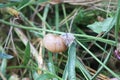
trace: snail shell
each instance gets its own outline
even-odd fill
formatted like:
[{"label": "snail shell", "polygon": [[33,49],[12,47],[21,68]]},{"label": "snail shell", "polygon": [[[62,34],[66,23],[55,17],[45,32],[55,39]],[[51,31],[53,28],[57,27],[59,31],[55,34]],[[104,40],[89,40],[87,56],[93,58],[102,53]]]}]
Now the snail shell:
[{"label": "snail shell", "polygon": [[63,38],[62,38],[58,35],[50,34],[49,34],[45,35],[45,37],[43,39],[43,44],[45,48],[54,53],[60,52],[64,52],[67,48],[67,46],[66,46],[64,41]]}]

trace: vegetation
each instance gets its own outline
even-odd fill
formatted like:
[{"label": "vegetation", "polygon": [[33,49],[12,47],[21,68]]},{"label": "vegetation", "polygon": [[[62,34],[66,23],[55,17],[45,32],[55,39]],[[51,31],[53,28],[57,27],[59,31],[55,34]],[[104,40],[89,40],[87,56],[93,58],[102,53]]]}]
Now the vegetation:
[{"label": "vegetation", "polygon": [[[0,80],[109,80],[113,78],[120,79],[119,73],[120,69],[120,62],[119,58],[120,54],[119,34],[120,18],[119,20],[120,14],[120,4],[120,0],[82,0],[42,0],[0,0],[0,11],[1,9],[0,18],[0,64]],[[45,48],[42,40],[47,33],[58,35],[62,35],[66,33],[70,33],[74,35],[75,39],[68,47],[66,51],[54,53]]]}]

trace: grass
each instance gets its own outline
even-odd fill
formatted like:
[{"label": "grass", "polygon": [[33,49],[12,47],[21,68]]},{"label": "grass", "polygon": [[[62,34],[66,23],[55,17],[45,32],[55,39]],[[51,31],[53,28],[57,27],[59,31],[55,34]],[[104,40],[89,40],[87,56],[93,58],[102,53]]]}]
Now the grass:
[{"label": "grass", "polygon": [[[117,62],[120,62],[119,61],[113,53],[116,48],[116,46],[119,42],[119,22],[120,5],[116,6],[115,7],[114,3],[117,3],[117,2],[109,2],[109,4],[105,4],[108,6],[98,6],[94,8],[85,7],[85,6],[77,4],[78,5],[73,5],[74,3],[67,2],[67,4],[63,2],[60,4],[56,4],[56,2],[54,1],[55,4],[48,4],[51,2],[47,0],[41,1],[43,0],[27,0],[25,1],[15,0],[14,3],[10,1],[7,3],[0,3],[1,12],[0,17],[0,22],[1,26],[0,31],[1,31],[0,36],[1,49],[0,50],[1,53],[5,53],[5,57],[1,57],[0,74],[0,80],[11,80],[15,79],[17,80],[21,79],[38,80],[95,80],[99,79],[104,80],[109,80],[111,76],[120,79],[119,73],[119,69],[117,69]],[[42,41],[43,37],[48,33],[57,34],[55,35],[60,35],[67,32],[73,33],[72,34],[76,37],[75,42],[74,42],[69,46],[67,51],[58,53],[53,53],[44,48]],[[96,20],[96,22],[102,22],[102,21],[97,20],[97,16],[100,16],[105,19],[109,18],[109,17],[113,18],[113,21],[109,24],[108,29],[109,28],[106,32],[101,31],[101,33],[97,33],[93,30],[87,27],[87,25],[93,24]],[[10,55],[14,56],[10,59],[5,59]],[[108,62],[111,60],[114,60],[113,63]],[[12,9],[9,10],[5,9],[8,7]],[[104,24],[108,25],[108,23],[104,21]],[[93,26],[99,27],[100,26],[96,25]],[[113,4],[114,10],[112,7],[111,9],[112,5]],[[120,1],[118,0],[118,1],[119,4]],[[97,3],[93,3],[96,4],[97,6]],[[105,3],[104,0],[103,3]],[[17,77],[14,76],[17,75]],[[107,64],[112,64],[110,65]]]}]

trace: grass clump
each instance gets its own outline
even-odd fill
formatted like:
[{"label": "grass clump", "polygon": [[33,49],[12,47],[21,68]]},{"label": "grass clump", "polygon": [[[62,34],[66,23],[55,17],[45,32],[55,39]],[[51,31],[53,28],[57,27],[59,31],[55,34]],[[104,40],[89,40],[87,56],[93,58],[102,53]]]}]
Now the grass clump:
[{"label": "grass clump", "polygon": [[[0,31],[0,41],[1,45],[0,51],[1,55],[0,56],[1,60],[0,71],[1,80],[22,80],[26,79],[31,80],[99,80],[97,79],[104,80],[110,80],[111,76],[114,78],[120,79],[119,74],[119,59],[116,57],[119,57],[119,46],[117,46],[119,43],[119,22],[120,5],[115,6],[120,1],[109,1],[109,5],[104,1],[97,2],[93,0],[94,1],[77,2],[67,1],[65,0],[60,2],[55,0],[50,1],[48,0],[10,0],[7,2],[0,2],[0,9],[1,10],[0,17],[0,26],[1,24]],[[75,37],[74,41],[68,48],[65,52],[53,53],[46,49],[44,47],[42,39],[48,32],[53,34],[60,35],[64,33],[72,33]],[[113,54],[116,49],[117,53],[117,56]]]}]

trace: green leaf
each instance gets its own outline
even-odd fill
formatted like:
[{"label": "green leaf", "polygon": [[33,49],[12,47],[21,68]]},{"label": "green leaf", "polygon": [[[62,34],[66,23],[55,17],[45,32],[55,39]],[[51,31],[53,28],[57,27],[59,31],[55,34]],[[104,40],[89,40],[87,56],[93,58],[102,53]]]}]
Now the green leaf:
[{"label": "green leaf", "polygon": [[75,66],[76,58],[76,43],[74,41],[70,46],[68,52],[68,80],[76,80]]},{"label": "green leaf", "polygon": [[116,24],[113,22],[113,18],[108,18],[106,19],[102,22],[94,22],[93,24],[89,24],[87,27],[94,31],[94,32],[100,34],[98,33],[104,32],[109,30],[114,26],[111,26],[112,23]]},{"label": "green leaf", "polygon": [[0,70],[3,75],[7,74],[6,73],[7,68],[6,70],[7,64],[7,59],[3,59],[1,65],[0,66]]},{"label": "green leaf", "polygon": [[68,62],[67,62],[63,73],[62,78],[63,80],[67,80],[68,74]]},{"label": "green leaf", "polygon": [[[6,75],[7,59],[4,58],[4,59],[2,59],[1,64],[0,64],[0,71],[3,75]],[[1,54],[5,54],[4,48],[0,45],[0,52],[2,52]],[[2,57],[3,58],[3,57]]]},{"label": "green leaf", "polygon": [[50,0],[38,0],[39,3],[41,3],[49,1]]},{"label": "green leaf", "polygon": [[23,60],[23,65],[27,65],[28,62],[30,58],[30,45],[28,41],[25,51],[25,54]]},{"label": "green leaf", "polygon": [[33,80],[38,80],[36,79],[40,76],[39,75],[36,71],[32,70],[32,72]]},{"label": "green leaf", "polygon": [[14,57],[5,53],[0,53],[0,58],[3,59],[10,59]]},{"label": "green leaf", "polygon": [[57,78],[55,75],[47,73],[43,74],[42,74],[35,80],[46,80],[54,78]]}]

